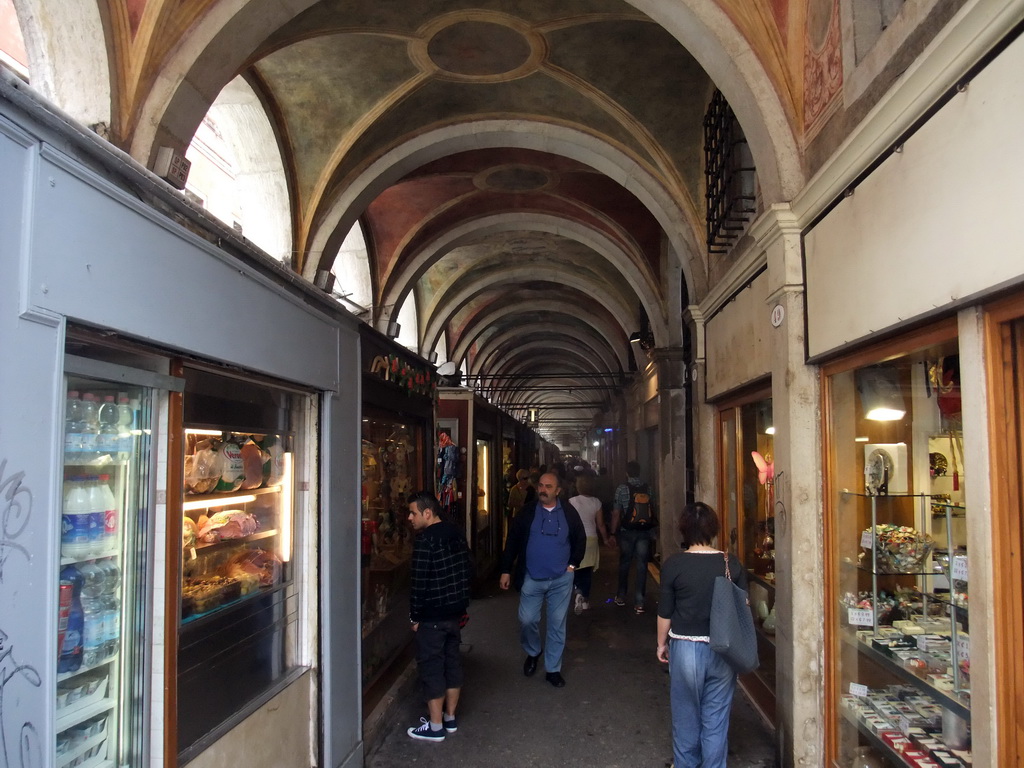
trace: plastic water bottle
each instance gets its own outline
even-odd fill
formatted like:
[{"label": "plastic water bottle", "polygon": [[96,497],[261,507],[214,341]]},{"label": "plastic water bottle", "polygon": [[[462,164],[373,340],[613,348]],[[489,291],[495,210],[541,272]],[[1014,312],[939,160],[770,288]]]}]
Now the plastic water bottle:
[{"label": "plastic water bottle", "polygon": [[99,408],[95,394],[86,392],[82,397],[81,415],[82,425],[82,453],[93,453],[98,450],[99,434],[99,427],[98,414]]},{"label": "plastic water bottle", "polygon": [[102,599],[98,597],[87,597],[84,593],[81,599],[81,607],[83,620],[82,643],[82,663],[87,667],[92,667],[98,664],[103,658],[103,648],[105,628],[102,605]]},{"label": "plastic water bottle", "polygon": [[118,651],[120,640],[120,595],[115,592],[104,596],[103,601],[104,633],[103,654],[105,658],[111,657]]},{"label": "plastic water bottle", "polygon": [[119,393],[118,406],[119,451],[122,455],[122,458],[128,458],[133,451],[134,441],[132,431],[134,427],[135,415],[129,399],[125,393]]},{"label": "plastic water bottle", "polygon": [[69,602],[66,620],[60,619],[59,624],[64,624],[63,632],[59,647],[58,673],[76,672],[83,663],[83,635],[84,619],[80,593],[82,585],[82,576],[76,567],[69,565],[61,569],[60,576],[60,585],[61,603]]},{"label": "plastic water bottle", "polygon": [[104,534],[107,509],[106,500],[98,476],[92,476],[87,478],[88,507],[90,516],[89,529],[91,543],[90,554],[94,556],[99,556],[106,553],[107,542]]},{"label": "plastic water bottle", "polygon": [[119,415],[118,408],[113,395],[106,395],[98,411],[99,429],[97,450],[102,453],[115,454],[119,451]]},{"label": "plastic water bottle", "polygon": [[92,554],[94,537],[90,529],[92,521],[86,478],[79,476],[71,478],[66,485],[64,504],[62,514],[61,554],[65,557],[77,559],[85,558]]},{"label": "plastic water bottle", "polygon": [[105,553],[110,553],[115,550],[118,542],[118,535],[120,511],[110,486],[110,475],[99,475],[96,487],[100,496],[103,513],[103,523],[101,537],[101,550]]},{"label": "plastic water bottle", "polygon": [[81,564],[78,568],[82,580],[81,587],[81,599],[94,599],[99,597],[104,592],[104,584],[106,577],[104,570],[100,563],[95,561],[90,561]]},{"label": "plastic water bottle", "polygon": [[82,441],[82,409],[80,395],[77,390],[69,390],[67,397],[65,420],[65,453],[67,458],[75,459],[81,451]]}]

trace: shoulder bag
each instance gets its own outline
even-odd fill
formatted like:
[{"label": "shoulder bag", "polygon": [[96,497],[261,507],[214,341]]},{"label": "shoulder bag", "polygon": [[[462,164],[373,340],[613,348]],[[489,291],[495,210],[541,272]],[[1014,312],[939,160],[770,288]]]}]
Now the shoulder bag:
[{"label": "shoulder bag", "polygon": [[748,605],[747,593],[731,580],[728,553],[722,553],[725,560],[725,575],[716,578],[714,584],[710,617],[710,647],[723,657],[736,673],[743,674],[753,671],[759,666],[756,635],[752,615]]}]

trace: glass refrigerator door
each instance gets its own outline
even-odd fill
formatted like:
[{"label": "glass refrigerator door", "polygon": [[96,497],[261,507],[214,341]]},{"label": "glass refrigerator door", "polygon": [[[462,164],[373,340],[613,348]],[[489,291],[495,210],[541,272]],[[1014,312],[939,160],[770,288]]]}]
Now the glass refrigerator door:
[{"label": "glass refrigerator door", "polygon": [[68,374],[65,418],[64,477],[60,553],[55,765],[87,768],[141,764],[142,720],[146,643],[147,541],[150,486],[150,427],[154,402],[154,389]]}]

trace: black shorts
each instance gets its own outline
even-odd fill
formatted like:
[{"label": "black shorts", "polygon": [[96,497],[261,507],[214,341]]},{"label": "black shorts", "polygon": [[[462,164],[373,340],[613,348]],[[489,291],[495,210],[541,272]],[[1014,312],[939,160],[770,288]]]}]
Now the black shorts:
[{"label": "black shorts", "polygon": [[426,700],[442,698],[447,689],[461,688],[463,683],[463,674],[459,649],[461,641],[461,631],[459,618],[420,622],[416,634],[416,658],[420,680]]}]

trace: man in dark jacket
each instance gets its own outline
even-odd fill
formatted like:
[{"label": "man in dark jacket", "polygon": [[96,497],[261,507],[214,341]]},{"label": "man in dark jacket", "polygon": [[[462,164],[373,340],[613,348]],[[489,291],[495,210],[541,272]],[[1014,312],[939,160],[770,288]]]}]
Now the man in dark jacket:
[{"label": "man in dark jacket", "polygon": [[409,520],[416,534],[411,566],[410,619],[415,638],[418,672],[428,706],[429,720],[422,718],[419,726],[410,727],[406,732],[414,739],[438,742],[457,730],[456,710],[463,680],[461,660],[459,655],[462,619],[469,603],[471,566],[466,540],[453,524],[441,518],[439,503],[431,493],[421,492],[409,498]]},{"label": "man in dark jacket", "polygon": [[525,676],[534,675],[542,649],[539,627],[543,606],[547,601],[547,620],[546,639],[543,646],[547,681],[556,688],[564,687],[565,681],[560,672],[566,634],[566,625],[575,569],[579,566],[586,550],[586,533],[578,513],[567,500],[562,499],[559,479],[556,474],[546,473],[540,477],[537,488],[537,500],[525,504],[512,522],[501,563],[500,587],[507,590],[512,582],[513,566],[515,570],[515,586],[520,592],[519,619],[521,626],[521,644],[527,655],[523,669]]}]

